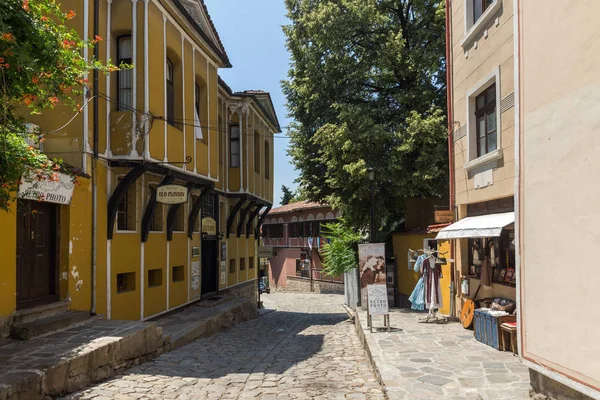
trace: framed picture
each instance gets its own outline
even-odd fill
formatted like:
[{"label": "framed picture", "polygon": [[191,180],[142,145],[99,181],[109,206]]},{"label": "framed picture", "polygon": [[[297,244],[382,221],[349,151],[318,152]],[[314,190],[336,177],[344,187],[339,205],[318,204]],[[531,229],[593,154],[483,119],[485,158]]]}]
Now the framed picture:
[{"label": "framed picture", "polygon": [[499,272],[498,282],[499,281],[501,282],[505,280],[506,273],[506,269],[501,269]]},{"label": "framed picture", "polygon": [[514,273],[514,268],[508,268],[506,273],[505,282],[510,283],[513,277]]}]

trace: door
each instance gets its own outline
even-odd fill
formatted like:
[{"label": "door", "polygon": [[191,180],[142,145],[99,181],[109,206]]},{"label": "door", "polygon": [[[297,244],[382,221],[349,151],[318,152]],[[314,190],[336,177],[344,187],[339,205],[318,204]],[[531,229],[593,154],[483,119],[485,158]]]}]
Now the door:
[{"label": "door", "polygon": [[49,303],[59,300],[58,285],[57,286],[58,277],[56,267],[56,244],[58,228],[57,223],[58,206],[50,203],[24,200],[17,205],[17,308],[21,309]]},{"label": "door", "polygon": [[217,247],[218,241],[214,240],[202,240],[201,258],[202,262],[201,269],[201,292],[203,296],[207,294],[214,293],[217,291],[218,267]]}]

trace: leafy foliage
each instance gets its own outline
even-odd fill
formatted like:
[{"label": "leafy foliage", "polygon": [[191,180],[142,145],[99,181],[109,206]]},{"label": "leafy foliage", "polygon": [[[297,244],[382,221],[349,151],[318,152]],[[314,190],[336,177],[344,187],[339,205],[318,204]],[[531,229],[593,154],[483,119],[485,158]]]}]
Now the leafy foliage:
[{"label": "leafy foliage", "polygon": [[286,186],[282,184],[282,192],[281,205],[285,205],[288,204],[293,201],[295,196],[293,192]]},{"label": "leafy foliage", "polygon": [[87,85],[86,73],[95,68],[107,72],[117,70],[113,65],[104,65],[95,60],[86,60],[81,51],[86,47],[90,48],[102,38],[96,37],[92,40],[82,40],[75,31],[67,26],[67,22],[75,17],[75,11],[61,11],[59,4],[53,0],[1,0],[0,5],[0,209],[7,210],[9,202],[13,200],[23,174],[34,169],[37,179],[57,179],[56,171],[69,172],[59,160],[52,160],[28,144],[27,139],[43,141],[45,132],[33,133],[27,131],[22,115],[27,108],[33,115],[61,104],[79,113],[83,107],[77,103]]},{"label": "leafy foliage", "polygon": [[375,168],[376,219],[390,225],[403,216],[402,201],[406,197],[443,195],[447,185],[446,118],[445,110],[444,13],[443,2],[438,0],[285,0],[291,24],[284,27],[292,62],[288,80],[283,83],[290,114],[296,122],[289,129],[291,144],[289,152],[299,173],[300,191],[311,200],[324,201],[341,210],[353,227],[361,228],[368,226],[370,201],[370,184],[367,174],[367,167]]},{"label": "leafy foliage", "polygon": [[358,266],[357,249],[357,245],[361,239],[361,235],[351,227],[342,219],[338,222],[334,222],[323,225],[322,234],[325,238],[329,239],[329,242],[324,244],[321,250],[323,258],[323,271],[327,274],[333,276],[337,276],[355,268]]}]

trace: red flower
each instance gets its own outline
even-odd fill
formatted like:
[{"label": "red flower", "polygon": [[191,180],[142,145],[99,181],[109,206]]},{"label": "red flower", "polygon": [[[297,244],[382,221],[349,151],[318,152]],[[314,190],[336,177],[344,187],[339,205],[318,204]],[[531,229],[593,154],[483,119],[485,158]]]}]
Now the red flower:
[{"label": "red flower", "polygon": [[5,42],[10,42],[14,41],[14,37],[13,37],[12,33],[3,33],[0,38],[0,40],[7,41]]},{"label": "red flower", "polygon": [[93,41],[91,42],[94,44],[95,44],[103,40],[102,37],[98,36],[100,35],[95,35],[95,37]]},{"label": "red flower", "polygon": [[29,0],[23,0],[23,3],[22,8],[27,12],[31,11],[30,10],[29,5]]},{"label": "red flower", "polygon": [[66,14],[66,18],[69,20],[73,19],[76,15],[76,13],[72,10],[71,10]]}]

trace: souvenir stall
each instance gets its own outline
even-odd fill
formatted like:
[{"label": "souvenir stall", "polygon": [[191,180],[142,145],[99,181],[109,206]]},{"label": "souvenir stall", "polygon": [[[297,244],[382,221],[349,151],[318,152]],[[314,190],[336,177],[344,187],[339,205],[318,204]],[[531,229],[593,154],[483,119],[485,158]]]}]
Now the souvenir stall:
[{"label": "souvenir stall", "polygon": [[457,257],[457,274],[455,278],[460,288],[459,292],[461,308],[460,319],[465,328],[474,329],[475,338],[479,341],[500,350],[516,349],[516,285],[514,231],[514,212],[505,212],[464,218],[441,230],[436,239],[456,239]]},{"label": "souvenir stall", "polygon": [[441,287],[442,271],[441,265],[446,264],[446,260],[440,257],[446,253],[440,253],[436,250],[424,249],[418,250],[409,250],[411,254],[411,259],[414,260],[414,271],[420,274],[420,278],[408,300],[412,303],[411,308],[417,310],[429,310],[428,314],[424,317],[419,319],[420,322],[431,323],[429,322],[442,323],[447,322],[447,319],[437,311],[443,307],[443,303]]}]

